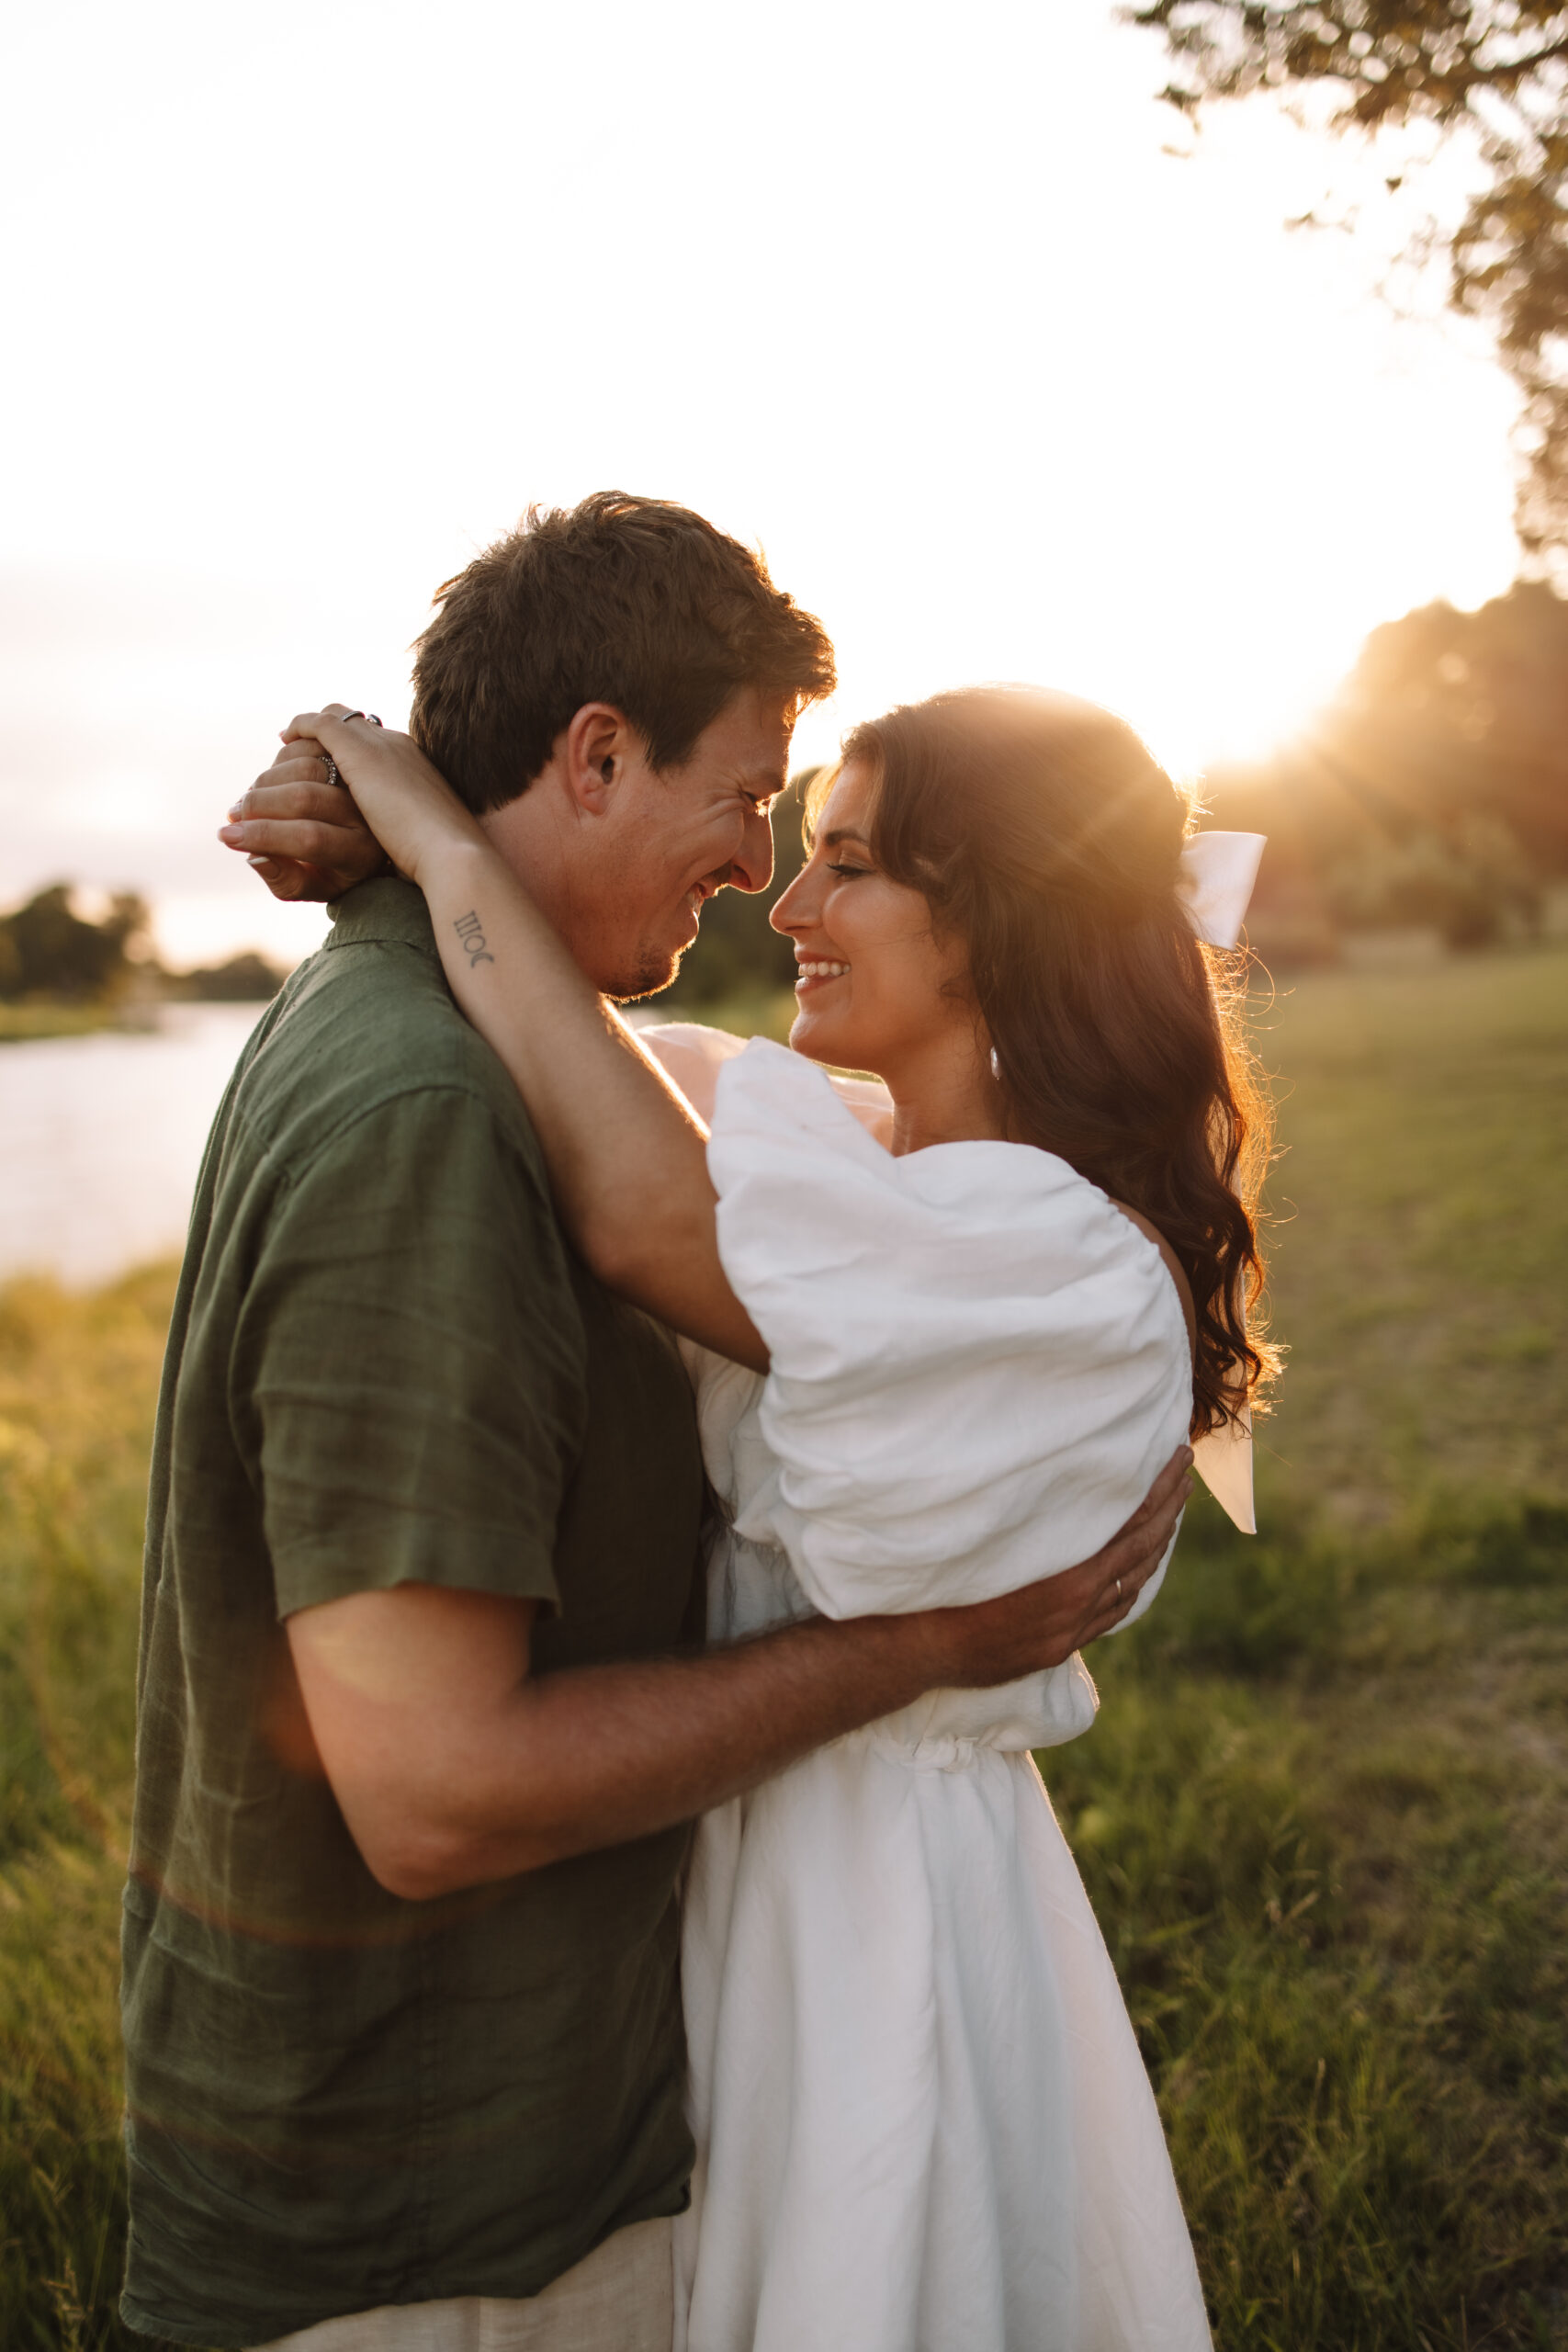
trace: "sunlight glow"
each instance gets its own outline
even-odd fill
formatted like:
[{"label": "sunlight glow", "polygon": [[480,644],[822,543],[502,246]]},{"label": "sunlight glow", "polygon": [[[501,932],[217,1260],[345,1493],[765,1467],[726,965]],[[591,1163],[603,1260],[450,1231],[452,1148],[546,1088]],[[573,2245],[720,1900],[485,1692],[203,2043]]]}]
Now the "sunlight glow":
[{"label": "sunlight glow", "polygon": [[[983,0],[967,11],[807,0],[786,18],[690,0],[655,17],[621,0],[586,16],[458,0],[436,16],[408,0],[281,0],[262,21],[169,0],[156,35],[106,0],[21,18],[6,40],[18,108],[0,169],[16,233],[7,263],[19,364],[0,389],[14,474],[0,537],[0,899],[61,875],[149,891],[175,956],[257,943],[291,956],[315,943],[319,915],[271,906],[211,835],[296,707],[340,693],[400,719],[410,646],[434,586],[536,500],[617,486],[682,499],[750,541],[837,639],[841,692],[800,729],[800,759],[824,756],[850,718],[954,682],[1006,676],[1071,688],[1122,709],[1180,770],[1266,748],[1334,687],[1370,627],[1438,595],[1473,605],[1511,578],[1510,390],[1477,335],[1445,321],[1429,287],[1402,321],[1376,291],[1425,199],[1386,193],[1380,165],[1262,109],[1217,117],[1196,142],[1156,101],[1162,54],[1100,0]],[[1357,208],[1357,234],[1287,231],[1328,191]]]}]

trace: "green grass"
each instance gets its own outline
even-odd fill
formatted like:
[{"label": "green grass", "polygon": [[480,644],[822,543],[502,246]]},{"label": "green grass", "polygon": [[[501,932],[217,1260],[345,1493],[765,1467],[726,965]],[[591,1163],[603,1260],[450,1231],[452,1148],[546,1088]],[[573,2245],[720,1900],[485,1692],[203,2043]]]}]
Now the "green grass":
[{"label": "green grass", "polygon": [[1514,956],[1453,960],[1421,973],[1303,977],[1258,1016],[1259,1048],[1280,1078],[1282,1155],[1272,1180],[1275,1326],[1292,1351],[1277,1416],[1262,1431],[1266,1495],[1314,1494],[1338,1516],[1375,1519],[1435,1483],[1509,1493],[1530,1487],[1568,1494],[1568,950],[1560,947]]},{"label": "green grass", "polygon": [[1092,1654],[1103,1710],[1089,1739],[1040,1759],[1117,1962],[1158,2091],[1222,2344],[1351,2351],[1568,2343],[1568,1510],[1557,1504],[1461,1507],[1416,1506],[1373,1533],[1298,1521],[1249,1543],[1208,1506],[1194,1506],[1166,1594],[1145,1624]]},{"label": "green grass", "polygon": [[78,1004],[59,1002],[0,1003],[0,1044],[85,1035],[113,1024],[113,1012],[100,1003]]},{"label": "green grass", "polygon": [[[1092,1654],[1105,1704],[1090,1737],[1041,1759],[1112,1948],[1158,2091],[1224,2352],[1462,2352],[1568,2345],[1568,1384],[1566,1367],[1568,956],[1560,951],[1449,965],[1427,974],[1307,978],[1266,1015],[1266,1055],[1287,1077],[1276,1183],[1275,1322],[1292,1358],[1259,1460],[1262,1536],[1243,1540],[1201,1501],[1192,1509],[1166,1595],[1145,1624]],[[80,1299],[32,1283],[0,1294],[0,2344],[9,2352],[130,2345],[112,2315],[123,2225],[114,1985],[118,1900],[129,1792],[139,1535],[153,1387],[173,1279],[165,1270]],[[735,1008],[736,1027],[777,1027],[764,1006]]]},{"label": "green grass", "polygon": [[1568,2345],[1568,956],[1562,950],[1449,964],[1418,976],[1314,976],[1259,1012],[1260,1047],[1280,1077],[1280,1157],[1271,1183],[1274,1329],[1291,1350],[1275,1414],[1259,1429],[1259,1539],[1241,1538],[1206,1499],[1193,1505],[1162,1601],[1142,1626],[1092,1653],[1103,1709],[1090,1738],[1040,1759],[1119,1966],[1161,2100],[1222,2345],[1300,2352]]},{"label": "green grass", "polygon": [[140,1551],[153,1397],[175,1278],[164,1269],[79,1299],[41,1283],[15,1283],[0,1294],[0,2343],[8,2352],[130,2343],[112,2316],[123,2247],[116,1955],[130,1797]]}]

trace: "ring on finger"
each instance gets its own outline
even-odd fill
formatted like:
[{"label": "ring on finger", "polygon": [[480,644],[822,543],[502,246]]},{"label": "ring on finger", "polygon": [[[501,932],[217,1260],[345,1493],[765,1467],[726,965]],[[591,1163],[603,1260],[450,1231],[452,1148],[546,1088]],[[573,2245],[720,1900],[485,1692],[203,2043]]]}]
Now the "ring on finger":
[{"label": "ring on finger", "polygon": [[331,787],[336,787],[341,782],[340,773],[335,762],[330,753],[323,752],[322,756],[326,773],[326,783]]},{"label": "ring on finger", "polygon": [[1122,1598],[1122,1580],[1119,1576],[1115,1579],[1115,1599],[1119,1604]]}]

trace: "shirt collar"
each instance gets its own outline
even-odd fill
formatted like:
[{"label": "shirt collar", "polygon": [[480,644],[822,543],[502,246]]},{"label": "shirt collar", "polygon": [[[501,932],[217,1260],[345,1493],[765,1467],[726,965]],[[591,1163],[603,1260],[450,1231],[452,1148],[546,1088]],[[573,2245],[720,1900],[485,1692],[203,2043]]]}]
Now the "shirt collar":
[{"label": "shirt collar", "polygon": [[398,876],[373,878],[355,887],[327,909],[334,929],[325,944],[327,950],[372,942],[394,942],[412,945],[434,956],[438,955],[426,900],[416,886]]}]

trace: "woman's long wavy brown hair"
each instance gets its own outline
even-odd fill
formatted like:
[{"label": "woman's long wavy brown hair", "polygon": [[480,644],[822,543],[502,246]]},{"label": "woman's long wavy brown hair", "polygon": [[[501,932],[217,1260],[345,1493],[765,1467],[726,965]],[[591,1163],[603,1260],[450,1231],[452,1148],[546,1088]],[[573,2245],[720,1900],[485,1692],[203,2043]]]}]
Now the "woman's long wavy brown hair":
[{"label": "woman's long wavy brown hair", "polygon": [[[1201,1434],[1235,1416],[1278,1363],[1258,1333],[1263,1272],[1255,1216],[1271,1138],[1271,1106],[1242,1037],[1245,959],[1200,944],[1177,897],[1178,863],[1191,808],[1128,725],[1084,701],[1022,688],[993,687],[947,692],[854,729],[841,752],[876,779],[871,852],[885,873],[925,895],[938,929],[965,941],[970,988],[1005,1095],[1008,1134],[1055,1154],[1111,1196],[1142,1212],[1166,1238],[1188,1275],[1198,1317],[1192,1433]],[[832,778],[822,776],[811,792],[815,810]]]}]

